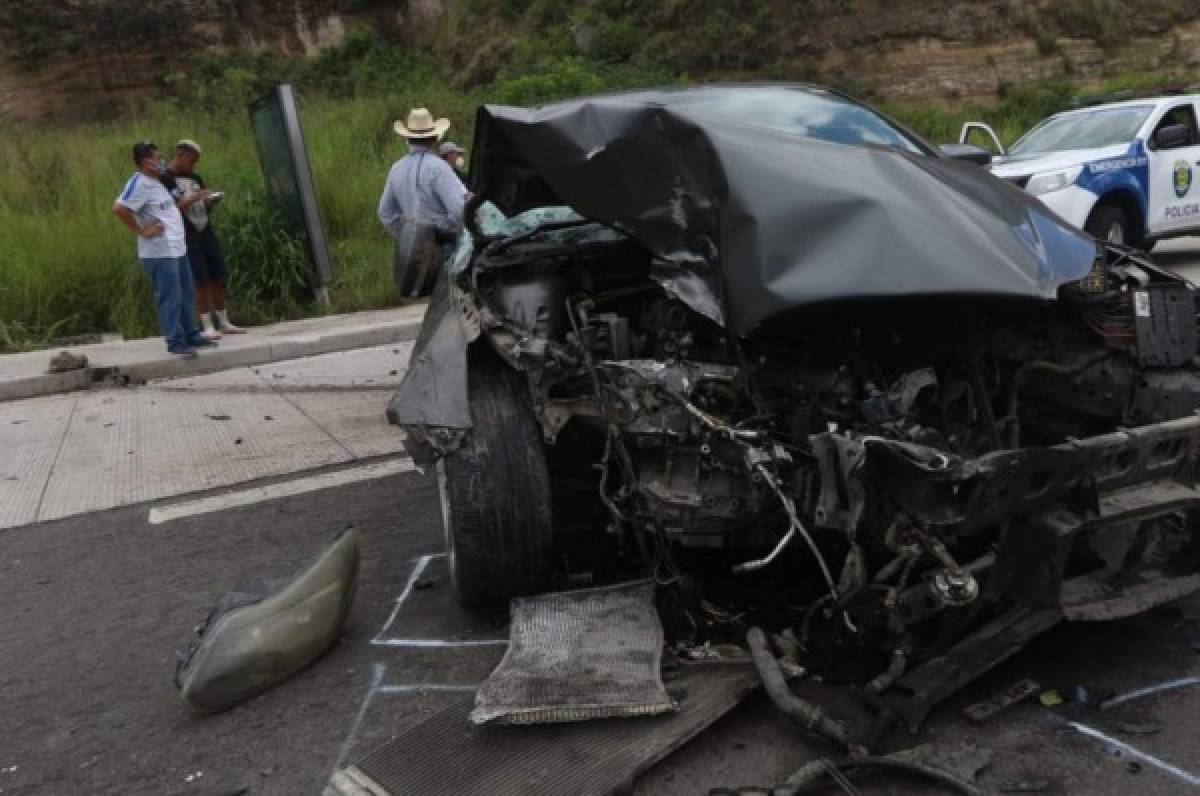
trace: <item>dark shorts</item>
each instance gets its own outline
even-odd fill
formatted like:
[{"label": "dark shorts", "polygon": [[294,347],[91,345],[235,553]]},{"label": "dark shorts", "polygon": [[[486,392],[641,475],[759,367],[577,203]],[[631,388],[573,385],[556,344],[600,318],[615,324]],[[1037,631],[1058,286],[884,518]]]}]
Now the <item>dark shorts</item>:
[{"label": "dark shorts", "polygon": [[224,283],[226,278],[226,271],[225,264],[219,241],[216,235],[212,233],[203,233],[187,239],[187,254],[195,285],[199,287],[215,282]]}]

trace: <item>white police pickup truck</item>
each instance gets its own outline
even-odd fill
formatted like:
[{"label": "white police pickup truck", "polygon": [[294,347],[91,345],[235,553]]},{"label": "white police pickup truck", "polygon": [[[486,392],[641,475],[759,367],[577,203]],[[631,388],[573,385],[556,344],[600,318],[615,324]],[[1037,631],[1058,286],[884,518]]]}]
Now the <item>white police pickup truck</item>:
[{"label": "white police pickup truck", "polygon": [[988,126],[974,121],[963,126],[960,143],[976,129],[990,135],[1000,154],[990,165],[994,174],[1024,188],[1069,222],[1104,240],[1150,248],[1160,239],[1200,233],[1200,189],[1196,179],[1200,166],[1200,132],[1196,120],[1200,109],[1200,94],[1129,100],[1063,112],[1047,118],[1027,132],[1007,152]]}]

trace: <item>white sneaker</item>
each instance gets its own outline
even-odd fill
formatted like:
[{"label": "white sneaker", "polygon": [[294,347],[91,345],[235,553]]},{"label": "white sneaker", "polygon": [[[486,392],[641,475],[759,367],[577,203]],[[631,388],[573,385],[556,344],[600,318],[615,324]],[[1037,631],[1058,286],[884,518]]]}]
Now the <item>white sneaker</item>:
[{"label": "white sneaker", "polygon": [[222,337],[222,333],[216,330],[204,329],[199,332],[199,336],[203,339],[213,341],[220,340]]},{"label": "white sneaker", "polygon": [[229,334],[244,334],[247,330],[236,325],[225,318],[218,316],[217,322],[220,327],[222,332]]}]

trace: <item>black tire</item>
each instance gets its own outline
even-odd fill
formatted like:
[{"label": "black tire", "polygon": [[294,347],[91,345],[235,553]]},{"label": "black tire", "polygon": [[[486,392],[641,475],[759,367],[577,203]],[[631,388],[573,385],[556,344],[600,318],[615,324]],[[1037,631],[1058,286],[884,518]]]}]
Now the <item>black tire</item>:
[{"label": "black tire", "polygon": [[[1129,219],[1121,208],[1112,204],[1102,204],[1093,209],[1084,226],[1085,231],[1101,241],[1115,242],[1127,245],[1131,245],[1135,242]],[[1114,234],[1119,237],[1114,238]]]},{"label": "black tire", "polygon": [[506,613],[511,597],[540,593],[550,588],[554,559],[550,481],[541,434],[522,375],[509,367],[482,344],[472,347],[468,377],[470,409],[474,428],[460,449],[446,455],[438,464],[438,481],[451,577],[460,602],[471,610],[489,613]]}]

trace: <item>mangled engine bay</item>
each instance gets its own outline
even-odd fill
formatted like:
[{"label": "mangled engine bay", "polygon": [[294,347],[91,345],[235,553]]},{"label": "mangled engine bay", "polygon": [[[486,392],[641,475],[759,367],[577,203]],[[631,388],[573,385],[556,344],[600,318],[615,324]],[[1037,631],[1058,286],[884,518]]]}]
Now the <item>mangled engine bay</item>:
[{"label": "mangled engine bay", "polygon": [[[1200,424],[1191,415],[1199,384],[1191,371],[1162,369],[1190,363],[1196,335],[1190,286],[1115,247],[1086,280],[1063,287],[1059,303],[978,299],[846,302],[780,315],[742,341],[670,297],[649,275],[649,256],[633,241],[578,220],[487,244],[474,261],[469,292],[454,286],[457,307],[481,332],[478,356],[500,356],[527,378],[531,401],[553,460],[585,457],[593,504],[576,498],[571,514],[596,519],[594,530],[649,567],[665,585],[718,557],[731,577],[704,589],[704,606],[720,605],[757,573],[769,578],[779,604],[765,609],[760,592],[750,602],[793,630],[807,666],[833,679],[857,671],[881,710],[917,726],[932,704],[1060,619],[1104,619],[1125,616],[1200,587],[1190,511]],[[697,621],[693,641],[712,637],[714,622]],[[1159,323],[1150,329],[1138,311],[1151,301]],[[717,617],[746,611],[747,605],[725,604]],[[934,658],[939,672],[922,671],[917,664]],[[945,656],[957,647],[969,660]]]},{"label": "mangled engine bay", "polygon": [[[468,226],[453,264],[435,290],[407,374],[388,411],[393,422],[406,428],[414,456],[435,456],[459,489],[441,492],[452,559],[471,554],[486,565],[547,563],[544,581],[495,576],[495,601],[506,588],[547,590],[585,571],[603,579],[606,560],[651,573],[663,588],[660,611],[675,642],[743,641],[751,624],[791,638],[791,657],[828,681],[855,682],[880,721],[859,746],[897,719],[914,729],[937,703],[1059,621],[1117,619],[1200,589],[1195,520],[1197,448],[1196,304],[1192,287],[1128,248],[1099,244],[1048,212],[1037,200],[980,170],[928,154],[838,144],[705,118],[671,91],[592,98],[531,110],[489,106],[479,112]],[[511,537],[484,558],[482,532],[512,492],[538,492],[548,480],[555,495],[508,512]],[[479,412],[475,388],[490,379],[513,394],[501,416]],[[529,414],[528,456],[494,455],[506,444],[494,426],[518,426]],[[525,543],[553,504],[554,555]],[[452,514],[472,544],[454,549]],[[532,476],[520,483],[508,471],[529,465]],[[739,90],[699,88],[691,97]]]}]

